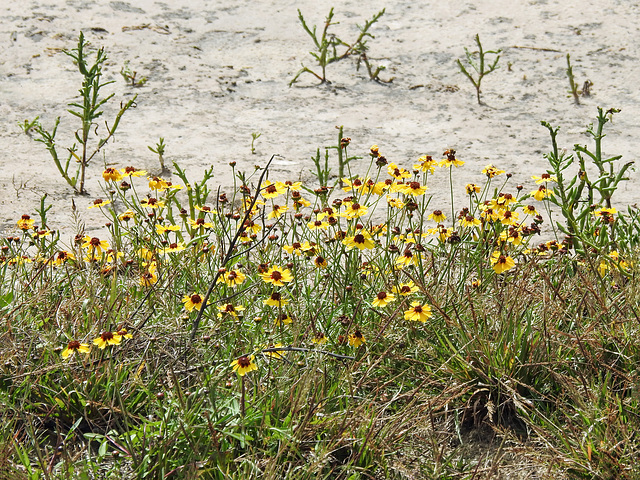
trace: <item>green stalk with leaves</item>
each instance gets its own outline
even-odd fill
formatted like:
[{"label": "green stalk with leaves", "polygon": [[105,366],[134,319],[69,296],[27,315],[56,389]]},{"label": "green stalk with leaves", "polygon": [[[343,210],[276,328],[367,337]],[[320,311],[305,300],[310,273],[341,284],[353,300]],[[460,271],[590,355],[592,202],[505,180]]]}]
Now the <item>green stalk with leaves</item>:
[{"label": "green stalk with leaves", "polygon": [[[67,183],[79,194],[86,194],[85,183],[86,169],[90,162],[102,148],[115,134],[124,113],[135,104],[136,96],[122,105],[115,117],[111,126],[105,121],[106,135],[98,134],[98,126],[96,122],[103,113],[102,108],[115,94],[110,94],[105,97],[101,93],[101,89],[114,81],[102,82],[102,68],[107,59],[104,48],[100,48],[96,53],[93,63],[89,60],[87,52],[88,43],[80,31],[77,48],[63,52],[72,58],[83,78],[79,101],[69,104],[68,112],[80,120],[80,126],[75,133],[76,143],[67,148],[68,155],[65,161],[59,157],[55,138],[61,117],[57,117],[52,131],[48,131],[37,121],[31,122],[32,128],[39,136],[36,140],[42,142],[50,153],[58,170]],[[70,169],[73,159],[78,165],[75,174]]]},{"label": "green stalk with leaves", "polygon": [[[478,34],[475,35],[475,41],[478,47],[478,51],[470,52],[465,46],[466,66],[458,58],[457,63],[460,70],[470,81],[476,90],[477,101],[479,105],[484,105],[481,99],[481,84],[484,77],[498,68],[498,62],[500,58],[501,49],[495,50],[485,51],[482,45]],[[496,56],[492,63],[489,63],[486,56],[490,54]],[[473,74],[467,66],[473,68],[477,75],[477,79]]]}]

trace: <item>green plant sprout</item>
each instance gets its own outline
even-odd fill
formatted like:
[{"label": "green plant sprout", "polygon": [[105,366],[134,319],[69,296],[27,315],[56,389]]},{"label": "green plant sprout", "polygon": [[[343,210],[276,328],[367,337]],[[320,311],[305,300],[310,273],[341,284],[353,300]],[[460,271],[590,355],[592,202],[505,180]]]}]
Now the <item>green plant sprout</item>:
[{"label": "green plant sprout", "polygon": [[[320,148],[318,148],[315,157],[311,157],[315,167],[316,171],[311,170],[311,172],[317,179],[321,190],[326,194],[330,188],[334,188],[338,183],[342,189],[345,173],[345,169],[352,160],[362,158],[357,156],[348,156],[347,149],[351,139],[344,136],[344,126],[336,126],[338,133],[338,144],[333,146],[325,147],[324,159],[321,155]],[[329,166],[329,150],[334,149],[338,152],[338,179],[332,187],[328,185],[331,174],[331,169]]]},{"label": "green plant sprout", "polygon": [[158,159],[160,164],[162,173],[167,172],[164,161],[164,154],[166,145],[164,142],[164,138],[160,137],[158,142],[156,143],[155,148],[151,146],[148,146],[148,149],[152,152],[158,155]]},{"label": "green plant sprout", "polygon": [[[478,104],[485,105],[481,98],[481,83],[484,77],[498,68],[497,64],[500,58],[501,49],[488,51],[484,51],[478,33],[474,38],[478,47],[478,51],[470,52],[465,46],[466,63],[476,71],[477,75],[476,79],[468,68],[458,58],[457,63],[460,70],[470,81],[476,90]],[[492,63],[488,65],[488,59],[485,57],[490,54],[496,56]]]},{"label": "green plant sprout", "polygon": [[566,71],[570,86],[570,93],[572,94],[574,101],[575,105],[580,105],[579,94],[578,87],[575,81],[570,60],[570,54],[567,54],[566,58],[567,60],[567,67]]},{"label": "green plant sprout", "polygon": [[252,132],[251,151],[252,154],[255,154],[255,143],[257,139],[261,136],[261,133],[259,132]]},{"label": "green plant sprout", "polygon": [[[56,119],[53,129],[49,132],[39,123],[37,118],[29,124],[40,137],[35,140],[42,142],[50,153],[60,173],[67,183],[79,194],[86,194],[85,185],[86,169],[92,159],[114,135],[125,112],[134,105],[137,96],[121,105],[111,127],[105,121],[106,133],[104,137],[98,134],[98,127],[96,120],[104,113],[100,109],[116,94],[112,93],[105,97],[101,96],[101,89],[114,81],[102,82],[102,67],[107,58],[103,47],[97,51],[93,64],[89,65],[86,50],[88,43],[80,31],[77,47],[71,51],[64,51],[65,54],[72,58],[83,78],[82,87],[79,91],[81,97],[80,101],[69,104],[68,112],[79,119],[81,123],[80,127],[75,133],[76,143],[67,149],[69,154],[64,164],[58,153],[55,138],[60,121],[60,116]],[[72,159],[79,164],[75,174],[69,172]],[[97,137],[95,145],[91,147],[92,137]],[[78,153],[78,143],[81,149]]]},{"label": "green plant sprout", "polygon": [[[558,229],[569,237],[576,251],[583,253],[590,249],[600,250],[605,242],[614,244],[618,241],[634,244],[639,243],[617,227],[624,226],[625,222],[615,222],[608,226],[609,237],[596,230],[601,228],[598,222],[595,222],[593,212],[599,207],[612,210],[612,197],[621,182],[630,179],[625,175],[635,162],[627,162],[617,169],[614,167],[621,156],[605,157],[602,151],[603,130],[612,115],[621,111],[617,109],[609,109],[606,113],[598,106],[597,126],[589,125],[586,132],[594,143],[594,148],[590,150],[586,145],[574,145],[574,154],[560,153],[557,143],[558,127],[554,128],[547,122],[541,122],[550,132],[552,143],[552,150],[546,157],[551,167],[549,171],[557,183],[554,190],[555,194],[547,199],[559,207],[566,222],[556,222]],[[577,175],[572,175],[568,181],[563,174],[570,166],[575,165],[576,156],[579,170]],[[597,179],[593,180],[589,178],[587,159],[597,168]]]},{"label": "green plant sprout", "polygon": [[[379,19],[385,12],[385,8],[376,14],[362,26],[358,26],[360,33],[356,40],[350,44],[342,40],[332,33],[328,32],[330,26],[338,23],[333,23],[334,10],[333,6],[325,19],[325,21],[320,38],[315,24],[311,30],[307,24],[301,11],[298,8],[298,17],[304,29],[313,40],[316,50],[309,52],[317,62],[322,74],[317,73],[304,65],[289,83],[290,88],[304,72],[314,75],[321,83],[330,83],[326,76],[326,67],[330,64],[351,56],[358,56],[358,68],[362,61],[367,68],[370,79],[380,82],[387,83],[393,80],[384,81],[379,78],[379,73],[384,70],[385,66],[372,67],[366,54],[368,49],[367,38],[376,38],[368,31]],[[345,51],[338,53],[338,47],[346,47]]]},{"label": "green plant sprout", "polygon": [[136,87],[140,87],[144,85],[148,81],[148,77],[143,77],[136,79],[137,73],[136,71],[132,71],[129,66],[129,60],[126,60],[123,67],[121,68],[120,73],[129,86]]},{"label": "green plant sprout", "polygon": [[18,125],[22,130],[25,134],[30,136],[33,131],[36,131],[38,126],[40,126],[39,120],[39,116],[36,116],[35,120],[30,121],[27,119],[24,120],[24,122],[18,122]]}]

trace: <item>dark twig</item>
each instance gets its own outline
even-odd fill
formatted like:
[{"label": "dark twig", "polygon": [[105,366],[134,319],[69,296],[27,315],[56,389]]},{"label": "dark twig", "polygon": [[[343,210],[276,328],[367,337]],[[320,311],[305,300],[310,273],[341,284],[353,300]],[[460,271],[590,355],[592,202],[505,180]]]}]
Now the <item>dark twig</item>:
[{"label": "dark twig", "polygon": [[[258,187],[249,207],[246,209],[245,214],[240,227],[237,231],[233,239],[229,245],[221,264],[221,268],[224,268],[233,256],[234,249],[239,239],[246,230],[246,224],[257,201],[259,195],[262,189],[261,186],[265,176],[272,161],[275,157],[273,154],[259,178],[258,183]],[[194,340],[202,316],[205,309],[208,305],[208,301],[217,283],[217,281],[221,274],[220,268],[211,282],[203,300],[202,305],[192,325],[191,342]]]}]

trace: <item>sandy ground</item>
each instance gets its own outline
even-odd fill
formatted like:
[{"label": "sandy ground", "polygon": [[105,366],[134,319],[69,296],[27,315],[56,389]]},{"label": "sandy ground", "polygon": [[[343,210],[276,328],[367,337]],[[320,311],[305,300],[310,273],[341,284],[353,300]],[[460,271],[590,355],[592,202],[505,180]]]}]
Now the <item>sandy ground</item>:
[{"label": "sandy ground", "polygon": [[[594,120],[597,106],[622,108],[608,132],[604,153],[622,154],[627,161],[635,159],[640,134],[638,80],[640,76],[640,6],[627,0],[381,1],[362,2],[343,0],[335,12],[333,32],[349,42],[356,38],[358,25],[386,6],[386,13],[371,31],[369,58],[388,67],[381,77],[395,79],[387,85],[371,82],[350,58],[327,68],[330,85],[321,85],[309,74],[291,89],[287,85],[302,63],[312,68],[311,41],[299,24],[296,8],[300,8],[310,24],[321,24],[333,3],[314,0],[207,1],[101,1],[63,0],[3,2],[0,22],[0,232],[8,235],[23,212],[33,215],[44,192],[53,204],[49,226],[61,229],[67,238],[76,233],[70,214],[71,200],[76,202],[88,230],[99,229],[105,221],[96,210],[83,210],[93,199],[103,196],[98,181],[105,164],[117,167],[132,165],[154,172],[160,169],[156,158],[146,147],[165,137],[167,163],[176,162],[197,180],[209,165],[215,166],[215,184],[231,185],[229,161],[248,171],[279,153],[271,172],[272,179],[312,179],[309,173],[316,148],[336,144],[336,125],[344,125],[346,135],[352,138],[351,153],[365,156],[374,142],[389,160],[409,168],[421,154],[440,156],[446,148],[455,148],[466,165],[454,172],[458,200],[463,201],[465,182],[482,182],[481,168],[490,163],[514,174],[513,183],[536,188],[529,176],[546,171],[543,155],[551,147],[542,119],[561,126],[560,145],[566,147],[586,143],[585,126]],[[121,101],[138,94],[137,107],[125,115],[117,139],[102,150],[105,155],[88,167],[88,197],[75,196],[60,176],[44,147],[22,132],[17,123],[37,116],[48,129],[61,114],[58,143],[62,147],[70,145],[77,122],[65,110],[79,90],[80,75],[62,50],[75,48],[80,29],[94,47],[104,46],[109,56],[104,78],[116,81],[104,90],[117,93],[104,118],[110,120]],[[473,47],[474,34],[479,33],[486,49],[502,48],[501,68],[483,80],[483,97],[489,106],[478,106],[472,86],[458,70],[454,60],[464,57],[464,46]],[[570,53],[577,82],[592,81],[591,95],[577,107],[569,96],[565,54]],[[448,205],[447,173],[440,170],[431,184],[434,207]],[[128,59],[132,68],[148,78],[147,85],[135,89],[126,85],[118,72]],[[632,180],[620,190],[617,207],[640,201],[637,173],[631,172]],[[261,132],[254,155],[250,154],[251,132]],[[353,165],[354,171],[363,172],[367,159]]]}]

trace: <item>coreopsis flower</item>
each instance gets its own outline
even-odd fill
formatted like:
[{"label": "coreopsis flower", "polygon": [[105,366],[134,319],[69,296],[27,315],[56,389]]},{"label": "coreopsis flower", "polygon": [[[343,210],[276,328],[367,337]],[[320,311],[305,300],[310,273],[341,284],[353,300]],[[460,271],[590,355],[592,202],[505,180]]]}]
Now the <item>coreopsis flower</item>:
[{"label": "coreopsis flower", "polygon": [[306,246],[310,246],[309,242],[299,243],[301,242],[293,242],[292,245],[287,245],[283,246],[283,250],[290,254],[294,254],[298,256],[301,256]]},{"label": "coreopsis flower", "polygon": [[538,213],[536,207],[532,205],[525,205],[521,207],[524,214],[534,216],[538,215]]},{"label": "coreopsis flower", "polygon": [[166,247],[161,250],[160,253],[164,254],[173,253],[177,253],[182,251],[186,248],[182,242],[175,242],[170,244]]},{"label": "coreopsis flower", "polygon": [[327,342],[327,338],[325,334],[323,332],[319,331],[314,334],[314,336],[311,341],[315,344],[319,345],[323,345]]},{"label": "coreopsis flower", "polygon": [[278,292],[272,292],[269,298],[263,301],[264,304],[270,306],[274,306],[280,308],[283,306],[287,305],[289,303],[288,299],[282,297],[282,295]]},{"label": "coreopsis flower", "polygon": [[[267,357],[278,359],[283,359],[285,350],[275,350],[279,348],[285,346],[279,342],[272,344],[264,344],[260,347],[263,349],[262,354]],[[264,351],[264,349],[272,350],[276,351]]]},{"label": "coreopsis flower", "polygon": [[508,234],[507,232],[503,232],[501,233],[506,233],[506,241],[513,244],[514,246],[518,246],[522,244],[523,238],[522,231],[518,228],[513,228],[513,227],[509,229]]},{"label": "coreopsis flower", "polygon": [[292,319],[289,314],[285,313],[281,313],[276,316],[276,317],[274,321],[274,325],[278,326],[287,325],[292,323]]},{"label": "coreopsis flower", "polygon": [[481,225],[481,221],[478,219],[474,218],[474,216],[470,215],[466,215],[460,219],[460,224],[464,227],[470,228],[473,227]]},{"label": "coreopsis flower", "polygon": [[217,214],[217,211],[212,209],[211,207],[205,205],[199,206],[200,205],[196,205],[193,207],[197,210],[202,212],[206,214],[206,213]]},{"label": "coreopsis flower", "polygon": [[357,247],[360,250],[368,249],[372,249],[376,247],[375,243],[371,235],[365,230],[361,230],[353,236],[348,236],[343,239],[342,243],[348,247],[351,248]]},{"label": "coreopsis flower", "polygon": [[103,171],[102,175],[104,180],[108,182],[108,181],[112,181],[115,182],[120,181],[123,177],[123,175],[117,169],[113,168],[107,168]]},{"label": "coreopsis flower", "polygon": [[63,359],[67,359],[75,353],[77,352],[82,353],[90,353],[90,346],[87,344],[83,344],[76,340],[71,340],[68,344],[66,348],[62,351],[62,355]]},{"label": "coreopsis flower", "polygon": [[350,334],[348,339],[349,345],[350,345],[357,348],[358,347],[363,344],[367,342],[364,336],[360,331],[361,330],[357,329],[352,333]]},{"label": "coreopsis flower", "polygon": [[286,187],[280,182],[276,182],[276,184],[272,184],[271,182],[267,180],[262,184],[260,192],[264,199],[272,199],[286,192]]},{"label": "coreopsis flower", "polygon": [[481,211],[480,216],[484,219],[491,222],[496,221],[500,218],[500,216],[496,209],[486,205],[481,205],[480,207]]},{"label": "coreopsis flower", "polygon": [[503,225],[514,225],[517,223],[519,215],[517,212],[509,210],[505,210],[502,214],[500,221]]},{"label": "coreopsis flower", "polygon": [[302,181],[298,181],[294,182],[289,180],[284,182],[284,187],[290,191],[293,194],[294,191],[299,191],[302,186]]},{"label": "coreopsis flower", "polygon": [[281,216],[288,210],[287,206],[274,205],[272,211],[268,214],[267,219],[279,218]]},{"label": "coreopsis flower", "polygon": [[491,257],[490,261],[492,265],[495,272],[499,274],[503,273],[515,267],[515,263],[513,259],[509,256],[502,254],[498,251],[494,251]]},{"label": "coreopsis flower", "polygon": [[398,294],[402,296],[408,296],[419,291],[419,288],[411,281],[399,284],[398,286],[394,286],[393,289],[394,293]]},{"label": "coreopsis flower", "polygon": [[118,218],[120,221],[124,221],[127,222],[134,218],[135,218],[135,212],[129,209],[128,210],[119,215]]},{"label": "coreopsis flower", "polygon": [[99,208],[107,205],[111,203],[111,200],[96,199],[93,202],[88,208],[87,206],[88,209]]},{"label": "coreopsis flower", "polygon": [[146,287],[153,285],[157,282],[157,265],[154,261],[148,264],[148,265],[146,270],[141,273],[139,281],[139,285]]},{"label": "coreopsis flower", "polygon": [[163,179],[159,177],[156,176],[152,178],[149,178],[149,188],[153,190],[155,190],[159,192],[166,190],[169,186],[168,182]]},{"label": "coreopsis flower", "polygon": [[224,283],[230,287],[234,287],[240,285],[245,281],[246,277],[243,273],[237,270],[232,270],[228,271],[222,272],[218,278],[216,283]]},{"label": "coreopsis flower", "polygon": [[531,192],[530,193],[530,194],[534,199],[538,201],[542,201],[543,199],[551,196],[555,193],[551,190],[547,189],[545,185],[541,185],[538,189]]},{"label": "coreopsis flower", "polygon": [[500,207],[505,208],[507,207],[511,204],[517,202],[517,200],[512,194],[503,192],[502,194],[501,192],[495,202]]},{"label": "coreopsis flower", "polygon": [[329,227],[329,223],[317,219],[317,220],[308,223],[307,226],[310,231],[327,229]]},{"label": "coreopsis flower", "polygon": [[321,256],[317,256],[314,260],[314,264],[316,267],[317,268],[322,269],[326,268],[328,264],[326,259],[325,258]]},{"label": "coreopsis flower", "polygon": [[[311,206],[311,202],[300,196],[296,196],[298,197],[292,197],[294,209],[298,211],[302,208]],[[299,193],[294,191],[292,195],[295,193]]]},{"label": "coreopsis flower", "polygon": [[180,231],[180,226],[178,225],[164,225],[156,224],[155,226],[156,232],[158,235],[162,235],[168,232],[171,232]]},{"label": "coreopsis flower", "polygon": [[365,194],[371,193],[379,196],[383,194],[387,190],[388,186],[385,182],[375,182],[370,179],[368,179],[365,186],[362,189],[362,193]]},{"label": "coreopsis flower", "polygon": [[432,316],[431,308],[428,304],[424,304],[424,305],[417,301],[415,301],[410,304],[411,308],[404,312],[404,316],[405,320],[414,321],[418,321],[423,323]]},{"label": "coreopsis flower", "polygon": [[438,236],[438,240],[443,243],[450,239],[454,233],[454,231],[452,227],[445,227],[442,225],[438,225],[435,230]]},{"label": "coreopsis flower", "polygon": [[93,344],[97,346],[98,348],[103,349],[109,345],[120,345],[122,338],[117,332],[104,331],[106,332],[101,333],[100,336],[93,340]]},{"label": "coreopsis flower", "polygon": [[455,156],[456,151],[452,149],[444,151],[443,155],[447,157],[439,162],[439,167],[449,167],[453,166],[458,167],[464,165],[465,162],[457,159]]},{"label": "coreopsis flower", "polygon": [[272,284],[276,286],[284,286],[285,281],[287,283],[292,281],[293,279],[291,272],[287,269],[282,268],[278,266],[273,266],[268,269],[265,273],[261,273],[260,276],[264,282]]},{"label": "coreopsis flower", "polygon": [[401,180],[405,178],[411,178],[411,173],[402,167],[398,167],[395,163],[389,163],[387,167],[387,171],[389,175],[397,180]]},{"label": "coreopsis flower", "polygon": [[222,317],[224,314],[228,314],[238,319],[240,313],[245,310],[245,307],[241,305],[234,306],[233,304],[227,303],[228,304],[220,305],[217,307],[219,311],[218,317]]},{"label": "coreopsis flower", "polygon": [[83,239],[83,243],[81,247],[82,249],[89,250],[94,256],[102,254],[102,250],[109,250],[109,243],[105,240],[101,240],[97,237],[93,237],[85,236]]},{"label": "coreopsis flower", "polygon": [[406,205],[403,201],[398,198],[392,198],[388,196],[387,197],[387,202],[390,206],[396,208],[401,209]]},{"label": "coreopsis flower", "polygon": [[482,171],[483,175],[484,173],[489,179],[506,172],[503,170],[501,170],[491,164],[485,167]]},{"label": "coreopsis flower", "polygon": [[476,184],[470,183],[465,186],[466,193],[469,195],[471,195],[475,193],[480,193],[481,189],[481,187],[480,186]]},{"label": "coreopsis flower", "polygon": [[531,178],[536,181],[536,184],[540,184],[548,182],[557,182],[557,179],[553,176],[552,175],[547,173],[543,173],[541,176],[537,176],[533,175]]},{"label": "coreopsis flower", "polygon": [[133,338],[133,335],[129,333],[128,332],[126,328],[122,328],[116,332],[119,335],[123,338],[129,339]]},{"label": "coreopsis flower", "polygon": [[38,240],[40,238],[48,237],[52,233],[51,230],[38,230],[37,232],[35,231],[31,234],[35,240]]},{"label": "coreopsis flower", "polygon": [[75,256],[73,253],[66,251],[60,251],[54,255],[53,265],[60,266],[68,261],[72,261],[75,260]]},{"label": "coreopsis flower", "polygon": [[446,215],[440,210],[435,210],[435,211],[427,216],[427,219],[430,219],[438,223],[442,222],[446,219]]},{"label": "coreopsis flower", "polygon": [[412,181],[413,182],[405,183],[401,191],[403,193],[406,195],[418,196],[422,195],[426,192],[427,188],[426,186],[420,184],[420,182]]},{"label": "coreopsis flower", "polygon": [[18,220],[17,225],[19,229],[24,230],[28,230],[32,229],[35,222],[36,221],[29,216],[30,215],[25,214],[21,216],[20,220]]},{"label": "coreopsis flower", "polygon": [[250,234],[256,234],[261,231],[262,227],[254,222],[253,220],[249,220],[244,224],[245,230],[245,231],[249,233]]},{"label": "coreopsis flower", "polygon": [[435,168],[438,164],[438,162],[434,160],[430,155],[424,155],[426,156],[421,156],[418,160],[419,163],[413,165],[413,170],[419,170],[433,174],[435,170]]},{"label": "coreopsis flower", "polygon": [[370,155],[374,158],[380,157],[379,156],[379,149],[378,145],[375,144],[370,147]]},{"label": "coreopsis flower", "polygon": [[184,304],[184,308],[189,312],[193,311],[194,309],[199,311],[202,308],[204,299],[202,296],[196,293],[191,293],[193,294],[183,297],[182,302]]},{"label": "coreopsis flower", "polygon": [[153,197],[151,197],[147,199],[143,199],[139,204],[143,207],[150,208],[154,209],[164,207],[165,203]]},{"label": "coreopsis flower", "polygon": [[121,168],[121,173],[128,176],[133,177],[142,177],[147,175],[147,173],[145,170],[141,170],[137,169],[136,168],[131,166],[128,166],[122,169]]},{"label": "coreopsis flower", "polygon": [[395,296],[391,293],[383,291],[378,293],[372,302],[373,307],[383,307],[396,300]]},{"label": "coreopsis flower", "polygon": [[398,267],[403,268],[410,265],[417,265],[419,260],[418,256],[412,253],[411,249],[408,248],[404,250],[403,254],[396,259],[395,263]]},{"label": "coreopsis flower", "polygon": [[358,218],[364,215],[368,212],[368,207],[356,202],[344,202],[343,205],[345,209],[340,215],[341,216],[350,219]]},{"label": "coreopsis flower", "polygon": [[231,365],[232,369],[239,375],[237,376],[243,376],[250,372],[258,369],[257,365],[254,360],[256,356],[252,355],[248,356],[245,355],[240,357],[232,362]]},{"label": "coreopsis flower", "polygon": [[362,192],[366,185],[368,179],[362,180],[364,179],[356,178],[351,180],[346,177],[342,179],[344,185],[345,185],[342,189],[346,192],[354,191],[355,192]]},{"label": "coreopsis flower", "polygon": [[614,216],[618,211],[614,208],[601,208],[593,212],[594,216],[601,218],[603,222],[609,224],[613,223],[615,219]]},{"label": "coreopsis flower", "polygon": [[211,222],[207,222],[204,218],[198,218],[196,219],[189,219],[188,221],[189,225],[193,228],[200,229],[209,229],[209,230],[214,228],[214,226]]}]

